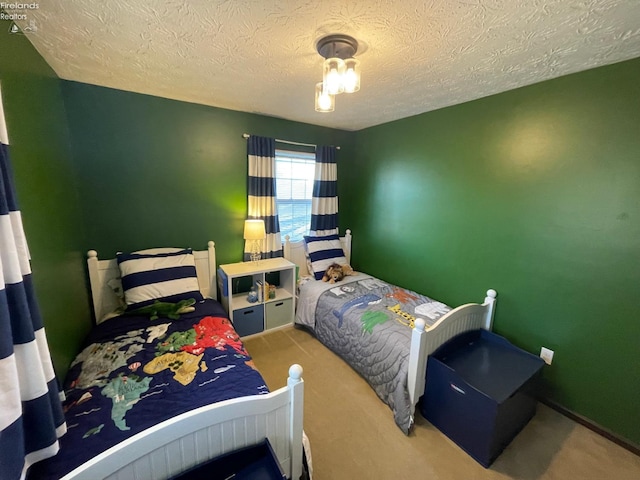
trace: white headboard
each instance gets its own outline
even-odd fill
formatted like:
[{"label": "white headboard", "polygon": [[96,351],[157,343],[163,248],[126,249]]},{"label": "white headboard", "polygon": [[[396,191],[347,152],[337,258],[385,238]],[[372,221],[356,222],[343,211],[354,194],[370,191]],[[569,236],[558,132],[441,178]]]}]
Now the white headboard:
[{"label": "white headboard", "polygon": [[[295,242],[291,242],[289,236],[285,236],[284,253],[284,258],[296,264],[299,268],[299,277],[310,275],[307,265],[304,240]],[[347,229],[345,235],[340,238],[343,249],[348,262],[351,263],[351,253],[352,237],[351,230]]]},{"label": "white headboard", "polygon": [[[121,289],[120,278],[120,273],[116,259],[99,260],[96,250],[90,250],[87,254],[87,259],[93,306],[96,323],[100,322],[106,314],[113,312],[120,306],[120,301],[109,282],[113,279]],[[203,297],[217,299],[216,261],[215,250],[215,245],[214,241],[208,241],[208,250],[193,251],[199,287]]]}]

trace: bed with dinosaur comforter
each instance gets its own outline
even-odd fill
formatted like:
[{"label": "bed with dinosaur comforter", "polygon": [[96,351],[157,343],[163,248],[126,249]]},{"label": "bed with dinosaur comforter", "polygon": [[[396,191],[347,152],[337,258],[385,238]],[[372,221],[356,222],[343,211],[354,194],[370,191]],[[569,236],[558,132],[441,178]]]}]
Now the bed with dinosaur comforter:
[{"label": "bed with dinosaur comforter", "polygon": [[181,314],[177,320],[161,316],[152,321],[149,314],[141,316],[122,315],[99,324],[90,334],[84,348],[74,360],[67,375],[64,387],[66,398],[64,405],[68,431],[61,439],[61,452],[51,459],[35,464],[29,472],[29,479],[52,478],[58,479],[89,459],[135,434],[184,412],[216,402],[249,395],[267,394],[268,390],[262,377],[255,368],[221,304],[214,300],[208,299],[195,303],[195,311]]},{"label": "bed with dinosaur comforter", "polygon": [[369,275],[359,273],[334,284],[311,279],[300,281],[296,323],[311,329],[321,342],[340,356],[364,377],[379,397],[392,409],[396,423],[404,433],[408,433],[413,422],[412,407],[407,383],[412,331],[416,316],[424,319],[429,327],[450,310],[448,306],[417,293],[390,284]]}]

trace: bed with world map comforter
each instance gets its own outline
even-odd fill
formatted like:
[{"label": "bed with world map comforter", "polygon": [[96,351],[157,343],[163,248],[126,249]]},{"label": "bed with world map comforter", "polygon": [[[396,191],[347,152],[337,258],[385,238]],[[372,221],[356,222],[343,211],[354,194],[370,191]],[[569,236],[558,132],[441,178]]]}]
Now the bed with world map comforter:
[{"label": "bed with world map comforter", "polygon": [[29,472],[29,479],[57,479],[101,452],[150,427],[184,412],[213,403],[244,396],[267,394],[268,390],[262,377],[255,368],[221,304],[214,300],[208,299],[195,304],[195,311],[180,315],[178,319],[160,318],[153,320],[148,316],[119,316],[99,324],[89,335],[84,348],[72,363],[66,378],[64,388],[66,399],[63,404],[68,431],[60,440],[60,453],[49,460],[35,464]]},{"label": "bed with world map comforter", "polygon": [[413,424],[412,406],[408,388],[408,373],[412,331],[416,317],[424,319],[427,326],[434,324],[439,318],[451,310],[448,306],[417,293],[398,287],[366,274],[358,273],[333,284],[309,278],[300,282],[296,319],[296,323],[311,329],[321,342],[344,359],[349,364],[369,383],[380,399],[392,409],[395,422],[406,435]]}]

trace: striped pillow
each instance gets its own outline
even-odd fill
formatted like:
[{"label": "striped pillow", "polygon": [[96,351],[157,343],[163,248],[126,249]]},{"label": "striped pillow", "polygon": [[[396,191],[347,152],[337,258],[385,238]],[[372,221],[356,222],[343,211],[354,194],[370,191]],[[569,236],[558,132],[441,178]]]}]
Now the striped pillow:
[{"label": "striped pillow", "polygon": [[139,308],[150,304],[157,300],[172,302],[177,302],[184,299],[193,298],[197,301],[204,299],[199,290],[195,266],[195,260],[191,249],[174,249],[163,249],[162,253],[149,253],[149,251],[142,251],[130,253],[119,253],[117,257],[127,309]]},{"label": "striped pillow", "polygon": [[304,236],[306,251],[310,260],[312,272],[316,280],[321,280],[327,268],[334,262],[343,265],[348,263],[342,247],[340,237],[336,234],[325,236]]}]

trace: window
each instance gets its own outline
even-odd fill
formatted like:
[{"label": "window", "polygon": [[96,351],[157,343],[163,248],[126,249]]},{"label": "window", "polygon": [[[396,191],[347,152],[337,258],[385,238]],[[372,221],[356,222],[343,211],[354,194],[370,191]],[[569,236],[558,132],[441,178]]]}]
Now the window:
[{"label": "window", "polygon": [[304,235],[308,234],[310,226],[312,198],[315,170],[315,154],[283,150],[276,150],[276,201],[281,233],[283,240],[286,235],[290,236],[291,241],[297,241],[302,240]]}]

